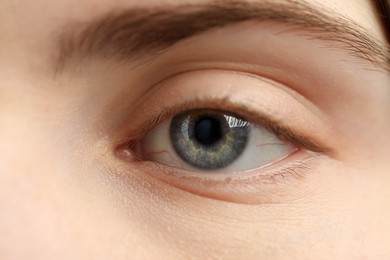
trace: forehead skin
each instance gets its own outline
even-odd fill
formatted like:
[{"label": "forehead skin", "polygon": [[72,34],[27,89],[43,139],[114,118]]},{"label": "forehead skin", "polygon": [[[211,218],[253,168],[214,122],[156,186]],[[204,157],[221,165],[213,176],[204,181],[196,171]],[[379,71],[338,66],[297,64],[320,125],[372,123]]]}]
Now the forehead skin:
[{"label": "forehead skin", "polygon": [[[390,259],[389,241],[390,221],[389,196],[390,184],[388,155],[390,122],[389,109],[389,74],[372,67],[354,71],[356,65],[343,67],[349,77],[339,84],[358,81],[355,77],[369,82],[363,92],[362,88],[338,90],[319,87],[320,97],[334,96],[334,105],[313,97],[313,102],[320,104],[330,121],[338,122],[336,128],[346,136],[339,144],[326,140],[337,150],[349,149],[349,154],[326,165],[320,165],[321,173],[309,178],[315,184],[309,195],[301,200],[255,205],[231,203],[205,198],[177,190],[143,176],[141,171],[117,180],[114,175],[123,175],[122,164],[109,157],[111,136],[102,132],[117,128],[105,127],[106,121],[94,118],[107,113],[94,113],[104,106],[106,110],[116,106],[99,102],[104,98],[109,99],[120,94],[89,87],[103,82],[115,92],[123,82],[135,75],[123,71],[122,65],[110,63],[107,70],[89,60],[86,67],[76,67],[57,79],[50,71],[58,33],[71,23],[87,22],[111,12],[136,7],[148,8],[187,3],[199,4],[206,1],[149,0],[145,1],[122,0],[44,0],[24,1],[2,0],[0,4],[0,209],[0,259],[267,259],[348,259],[361,258]],[[353,20],[368,30],[374,37],[385,45],[386,40],[373,6],[368,0],[312,0],[307,2],[320,9],[324,7]],[[118,69],[119,79],[99,74]],[[134,103],[140,90],[128,90],[127,94],[133,96]],[[334,75],[331,69],[323,74]],[[173,59],[168,53],[165,60]],[[330,82],[337,84],[338,78]]]}]

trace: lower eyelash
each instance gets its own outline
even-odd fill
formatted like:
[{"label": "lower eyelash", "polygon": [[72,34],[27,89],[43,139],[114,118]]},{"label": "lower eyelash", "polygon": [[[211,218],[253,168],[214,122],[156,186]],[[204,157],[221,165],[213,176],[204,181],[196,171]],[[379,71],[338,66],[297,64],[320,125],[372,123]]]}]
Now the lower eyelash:
[{"label": "lower eyelash", "polygon": [[314,157],[310,157],[303,160],[296,161],[292,163],[292,165],[277,170],[272,174],[268,176],[263,176],[261,177],[266,177],[270,180],[267,183],[265,178],[261,180],[261,183],[276,184],[281,184],[282,182],[287,183],[293,180],[297,180],[304,179],[306,176],[306,172],[309,171],[313,171],[313,168],[305,161],[311,159]]},{"label": "lower eyelash", "polygon": [[250,205],[267,204],[284,203],[288,201],[299,199],[303,197],[301,186],[306,182],[306,178],[316,170],[316,158],[323,157],[321,153],[316,153],[305,150],[298,150],[290,162],[281,162],[279,167],[278,163],[260,168],[244,172],[238,172],[226,174],[222,173],[200,173],[188,171],[166,165],[153,161],[145,161],[136,157],[128,151],[117,155],[126,161],[136,170],[145,174],[159,182],[164,186],[170,186],[176,189],[193,195],[215,200]]},{"label": "lower eyelash", "polygon": [[283,166],[273,170],[268,170],[261,174],[256,174],[253,172],[261,169],[255,169],[244,172],[239,172],[228,174],[231,176],[223,177],[217,175],[223,175],[216,173],[208,174],[192,172],[183,170],[152,161],[138,161],[135,163],[142,163],[142,166],[147,168],[151,171],[158,171],[160,180],[163,174],[169,178],[174,178],[180,180],[204,184],[206,186],[211,187],[215,185],[241,185],[245,184],[250,185],[257,185],[262,184],[276,185],[287,184],[293,181],[304,179],[306,175],[306,172],[310,172],[314,169],[307,163],[312,159],[319,156],[320,155],[316,153],[300,160],[296,160],[287,164],[287,166]]}]

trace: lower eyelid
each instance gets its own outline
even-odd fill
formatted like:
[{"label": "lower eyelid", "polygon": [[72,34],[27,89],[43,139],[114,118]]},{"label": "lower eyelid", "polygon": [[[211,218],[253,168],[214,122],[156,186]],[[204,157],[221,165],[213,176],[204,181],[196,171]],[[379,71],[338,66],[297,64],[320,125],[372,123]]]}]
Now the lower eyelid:
[{"label": "lower eyelid", "polygon": [[270,167],[265,167],[235,174],[205,174],[192,172],[174,168],[154,162],[148,161],[132,161],[131,165],[142,171],[165,184],[196,195],[212,199],[244,204],[254,204],[281,203],[290,200],[303,191],[300,187],[304,185],[307,175],[315,171],[314,163],[319,156],[321,155],[303,150],[299,150],[289,157],[288,162],[276,163]]}]

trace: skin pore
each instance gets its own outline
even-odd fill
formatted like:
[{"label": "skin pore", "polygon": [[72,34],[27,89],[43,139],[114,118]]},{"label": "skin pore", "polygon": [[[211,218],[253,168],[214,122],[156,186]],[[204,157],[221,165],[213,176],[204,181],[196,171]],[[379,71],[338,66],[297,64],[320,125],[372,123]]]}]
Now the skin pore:
[{"label": "skin pore", "polygon": [[[275,1],[252,0],[248,1],[102,0],[17,1],[3,0],[0,4],[0,101],[0,259],[317,259],[390,259],[390,237],[390,160],[390,83],[388,43],[373,3],[369,0]],[[155,146],[169,144],[169,137],[163,127],[174,116],[184,111],[203,108],[227,111],[240,115],[258,127],[264,127],[294,149],[271,164],[261,165],[249,159],[217,173],[195,170],[179,161],[172,151],[155,157],[138,151],[154,151]],[[254,145],[249,154],[261,154],[262,147]],[[254,165],[249,172],[244,168],[250,163]]]}]

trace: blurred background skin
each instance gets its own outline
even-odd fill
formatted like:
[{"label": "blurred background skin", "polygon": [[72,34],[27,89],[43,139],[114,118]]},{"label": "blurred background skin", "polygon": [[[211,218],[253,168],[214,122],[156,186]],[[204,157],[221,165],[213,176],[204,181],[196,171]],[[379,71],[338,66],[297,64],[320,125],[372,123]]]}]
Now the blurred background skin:
[{"label": "blurred background skin", "polygon": [[[241,203],[239,196],[236,202],[194,194],[151,176],[158,173],[135,166],[117,157],[113,151],[125,136],[126,129],[118,129],[116,119],[134,116],[119,102],[132,103],[142,95],[143,89],[137,85],[138,75],[155,76],[147,65],[133,66],[102,58],[83,61],[72,60],[60,75],[53,72],[56,54],[56,37],[60,32],[114,11],[137,7],[149,8],[181,5],[185,3],[201,4],[208,1],[59,0],[55,1],[40,0],[28,1],[1,0],[0,6],[0,259],[308,259],[390,259],[389,239],[390,225],[390,162],[389,158],[390,136],[390,84],[389,73],[373,64],[361,62],[347,54],[322,48],[321,40],[311,42],[301,48],[309,53],[318,46],[316,78],[330,81],[328,88],[309,89],[306,96],[322,97],[311,100],[324,116],[318,119],[320,125],[333,125],[335,130],[318,134],[321,141],[343,156],[336,157],[321,155],[311,163],[311,172],[301,180],[277,189],[265,189],[257,193],[260,203]],[[317,9],[326,8],[353,20],[365,28],[379,41],[386,45],[386,40],[372,3],[367,0],[328,0],[307,2]],[[245,25],[221,30],[220,34],[232,38],[230,44],[234,46],[247,40],[233,36],[239,32],[248,34],[248,41],[255,36],[250,30],[259,30],[260,34],[269,32],[265,24],[259,24],[258,29]],[[221,40],[206,32],[197,39],[205,44],[212,40],[216,47]],[[320,65],[330,57],[340,57],[341,62],[333,68]],[[284,36],[280,47],[294,45],[294,32]],[[166,56],[175,59],[177,55],[189,55],[176,50],[168,50]],[[311,65],[305,67],[303,78],[311,76]],[[165,58],[159,66],[170,67],[169,59]],[[133,83],[131,89],[123,90],[126,80]],[[334,73],[339,70],[340,77],[329,79]],[[314,131],[307,124],[303,131]],[[298,56],[307,55],[302,51],[294,54]],[[276,199],[261,201],[274,195]],[[141,112],[134,117],[143,117]]]}]

